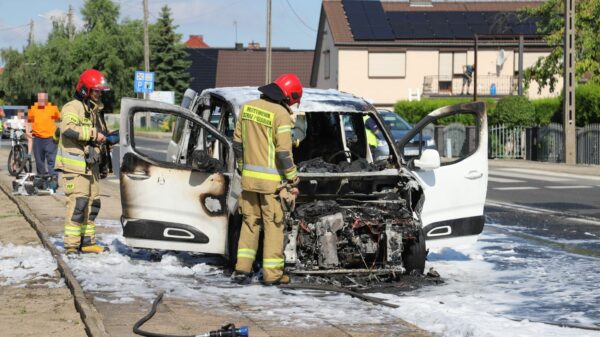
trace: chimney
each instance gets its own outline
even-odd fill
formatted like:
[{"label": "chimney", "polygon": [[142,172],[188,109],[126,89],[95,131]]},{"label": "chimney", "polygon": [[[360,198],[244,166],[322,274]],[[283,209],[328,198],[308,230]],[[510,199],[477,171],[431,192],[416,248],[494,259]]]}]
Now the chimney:
[{"label": "chimney", "polygon": [[259,42],[255,42],[253,41],[248,44],[248,49],[255,50],[261,49],[260,48],[260,44]]},{"label": "chimney", "polygon": [[243,43],[235,43],[235,50],[240,51],[244,50]]},{"label": "chimney", "polygon": [[203,35],[190,35],[190,36],[186,42],[185,41],[185,46],[188,48],[209,48],[209,45],[205,43],[203,39]]}]

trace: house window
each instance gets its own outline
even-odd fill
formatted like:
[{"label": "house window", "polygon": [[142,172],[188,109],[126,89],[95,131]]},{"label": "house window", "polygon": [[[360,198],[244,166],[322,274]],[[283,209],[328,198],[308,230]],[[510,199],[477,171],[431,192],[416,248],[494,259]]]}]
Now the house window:
[{"label": "house window", "polygon": [[324,77],[325,79],[329,79],[330,77],[330,52],[331,51],[327,50],[323,52],[324,68]]},{"label": "house window", "polygon": [[369,54],[368,61],[369,77],[406,77],[406,53],[394,53],[374,52]]},{"label": "house window", "polygon": [[453,53],[449,52],[450,53],[445,53],[439,52],[439,60],[438,85],[440,93],[451,93],[452,91],[453,62]]},{"label": "house window", "polygon": [[462,75],[463,73],[463,66],[467,66],[467,53],[465,52],[456,52],[454,53],[453,70],[453,74],[456,75]]}]

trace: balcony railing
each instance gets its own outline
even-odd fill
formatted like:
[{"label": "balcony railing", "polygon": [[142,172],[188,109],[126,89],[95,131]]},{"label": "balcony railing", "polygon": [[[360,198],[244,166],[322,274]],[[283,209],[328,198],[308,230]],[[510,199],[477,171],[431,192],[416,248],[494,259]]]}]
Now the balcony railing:
[{"label": "balcony railing", "polygon": [[[462,75],[449,76],[439,75],[429,75],[424,77],[423,86],[423,96],[458,96],[462,94],[473,94],[474,84],[473,80],[467,89],[466,83],[463,89],[463,79]],[[478,96],[504,96],[516,93],[516,84],[514,76],[479,75],[477,78]]]}]

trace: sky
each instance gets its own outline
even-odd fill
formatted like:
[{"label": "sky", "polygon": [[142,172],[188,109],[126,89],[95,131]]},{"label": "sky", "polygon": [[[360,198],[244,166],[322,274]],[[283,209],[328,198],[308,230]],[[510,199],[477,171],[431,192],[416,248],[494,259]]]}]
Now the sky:
[{"label": "sky", "polygon": [[[190,34],[203,35],[206,43],[212,47],[233,47],[236,40],[236,31],[234,22],[237,22],[237,41],[246,44],[255,41],[264,46],[266,39],[266,0],[148,0],[149,8],[149,19],[151,23],[156,21],[162,6],[167,5],[171,8],[175,24],[179,25],[177,32],[183,35],[182,40],[186,41]],[[11,47],[19,50],[26,44],[30,21],[34,20],[34,39],[39,42],[44,42],[52,26],[50,18],[65,15],[70,5],[74,8],[76,26],[80,29],[83,25],[80,11],[85,1],[81,0],[0,0],[0,49]],[[272,47],[289,47],[293,49],[314,49],[322,0],[272,0]],[[143,0],[112,0],[120,5],[120,18],[143,19]]]}]

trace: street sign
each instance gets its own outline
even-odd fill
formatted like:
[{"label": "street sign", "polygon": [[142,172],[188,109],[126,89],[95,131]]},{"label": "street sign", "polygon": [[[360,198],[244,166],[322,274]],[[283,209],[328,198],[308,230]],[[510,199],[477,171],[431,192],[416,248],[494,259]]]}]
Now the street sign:
[{"label": "street sign", "polygon": [[154,91],[154,72],[135,71],[134,80],[134,93],[150,93]]}]

